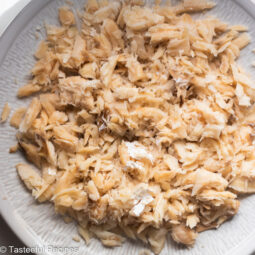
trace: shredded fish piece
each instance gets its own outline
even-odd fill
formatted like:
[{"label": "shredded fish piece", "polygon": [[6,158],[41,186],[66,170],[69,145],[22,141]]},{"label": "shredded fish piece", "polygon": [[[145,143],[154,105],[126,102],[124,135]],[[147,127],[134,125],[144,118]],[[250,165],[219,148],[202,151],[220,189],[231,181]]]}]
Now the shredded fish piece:
[{"label": "shredded fish piece", "polygon": [[5,121],[8,119],[11,109],[8,103],[5,103],[5,104],[2,111],[1,116],[1,123],[7,122]]},{"label": "shredded fish piece", "polygon": [[147,194],[148,195],[143,196],[141,200],[131,209],[130,214],[134,216],[139,217],[144,210],[146,205],[150,203],[154,200],[153,197]]},{"label": "shredded fish piece", "polygon": [[172,232],[172,236],[175,241],[179,243],[182,243],[188,245],[192,245],[194,242],[197,235],[194,231],[188,228],[183,225],[176,225],[175,227],[174,225]]},{"label": "shredded fish piece", "polygon": [[34,84],[28,84],[26,85],[25,85],[18,90],[17,96],[20,98],[26,97],[31,95],[35,93],[40,91],[43,88],[39,86]]},{"label": "shredded fish piece", "polygon": [[[10,124],[17,129],[17,144],[9,149],[11,154],[20,148],[37,170],[26,164],[17,165],[18,175],[38,202],[49,201],[54,204],[55,211],[64,217],[65,222],[76,220],[79,234],[88,245],[92,237],[98,238],[107,247],[121,246],[125,240],[124,235],[134,240],[139,239],[149,246],[156,255],[164,248],[167,234],[170,233],[174,241],[189,246],[193,245],[199,232],[219,226],[238,212],[239,205],[238,194],[255,193],[255,116],[254,112],[255,94],[255,83],[236,62],[243,48],[250,43],[247,27],[233,24],[229,25],[214,17],[204,17],[195,19],[187,13],[204,11],[214,7],[215,3],[204,0],[184,0],[175,5],[162,5],[156,0],[153,7],[148,6],[141,0],[124,1],[88,0],[83,14],[74,15],[72,8],[64,7],[59,9],[60,26],[46,25],[46,39],[40,43],[34,55],[37,61],[31,72],[31,79],[16,93],[19,98],[33,96],[29,106],[17,109],[11,117]],[[2,121],[6,121],[10,110],[6,103],[2,115]],[[80,241],[76,235],[73,241]],[[76,20],[76,15],[81,21]]]},{"label": "shredded fish piece", "polygon": [[144,158],[150,160],[151,163],[153,163],[154,159],[153,155],[150,153],[144,148],[139,144],[135,142],[134,143],[126,142],[125,145],[126,145],[128,150],[128,154],[129,154],[131,158],[139,160]]}]

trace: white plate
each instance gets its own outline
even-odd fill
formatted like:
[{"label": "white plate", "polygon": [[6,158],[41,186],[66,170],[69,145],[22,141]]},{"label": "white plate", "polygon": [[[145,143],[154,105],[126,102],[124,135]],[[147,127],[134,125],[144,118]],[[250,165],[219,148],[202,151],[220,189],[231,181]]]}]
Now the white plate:
[{"label": "white plate", "polygon": [[[138,242],[127,242],[121,247],[110,249],[104,248],[97,240],[93,240],[88,247],[83,242],[77,243],[71,239],[76,233],[76,228],[74,224],[65,224],[61,218],[55,214],[53,206],[49,203],[39,204],[34,201],[31,195],[23,186],[16,174],[15,165],[25,160],[21,154],[8,154],[9,147],[15,144],[15,130],[6,123],[0,126],[0,201],[1,213],[7,222],[24,243],[31,247],[55,246],[60,247],[79,247],[79,252],[67,252],[68,255],[76,254],[83,255],[137,255],[144,246]],[[7,100],[13,109],[24,104],[28,100],[17,100],[15,95],[19,86],[25,84],[30,70],[35,62],[32,55],[40,40],[36,39],[36,34],[43,38],[45,32],[36,31],[39,27],[43,27],[44,21],[50,24],[57,24],[57,7],[62,6],[66,2],[59,0],[33,0],[18,16],[9,27],[0,40],[0,108]],[[205,232],[200,234],[193,249],[184,249],[173,243],[169,238],[166,245],[161,254],[162,255],[172,254],[181,255],[247,255],[255,250],[255,219],[254,215],[255,203],[255,195],[242,198],[240,210],[233,220],[227,222],[218,229]],[[208,13],[213,14],[231,24],[244,24],[250,28],[250,34],[253,39],[251,44],[242,52],[240,63],[251,72],[251,62],[255,60],[255,56],[251,52],[254,47],[255,31],[255,6],[250,0],[216,0],[218,6]],[[83,0],[74,0],[74,9],[83,7]],[[49,252],[49,247],[43,252],[37,254],[62,254]]]}]

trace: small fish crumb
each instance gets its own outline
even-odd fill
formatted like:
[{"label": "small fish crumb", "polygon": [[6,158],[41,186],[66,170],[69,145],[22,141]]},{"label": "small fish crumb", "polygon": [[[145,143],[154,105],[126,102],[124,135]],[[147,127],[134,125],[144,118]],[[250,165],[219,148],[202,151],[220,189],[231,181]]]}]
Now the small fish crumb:
[{"label": "small fish crumb", "polygon": [[72,237],[72,241],[73,240],[76,242],[80,242],[81,239],[80,238],[78,235],[76,235]]},{"label": "small fish crumb", "polygon": [[16,153],[18,151],[19,147],[18,142],[17,144],[11,147],[10,146],[9,153]]},{"label": "small fish crumb", "polygon": [[40,34],[36,31],[34,34],[36,40],[39,40],[40,38]]},{"label": "small fish crumb", "polygon": [[68,6],[73,6],[73,2],[69,0],[64,1],[66,2],[66,4],[70,5]]},{"label": "small fish crumb", "polygon": [[74,221],[73,220],[71,217],[65,216],[64,215],[63,219],[66,224],[68,224]]},{"label": "small fish crumb", "polygon": [[145,249],[141,251],[140,250],[139,255],[151,255],[151,252],[148,250]]}]

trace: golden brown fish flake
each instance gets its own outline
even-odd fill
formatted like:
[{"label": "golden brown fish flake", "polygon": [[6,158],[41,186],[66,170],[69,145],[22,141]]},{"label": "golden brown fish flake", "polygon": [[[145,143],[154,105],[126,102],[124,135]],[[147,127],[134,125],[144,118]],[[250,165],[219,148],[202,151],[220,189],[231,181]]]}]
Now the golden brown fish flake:
[{"label": "golden brown fish flake", "polygon": [[59,9],[59,19],[62,25],[65,26],[70,26],[75,24],[76,23],[74,14],[73,13],[68,7],[62,7],[60,8]]},{"label": "golden brown fish flake", "polygon": [[15,111],[12,116],[10,120],[10,125],[18,129],[21,122],[26,111],[26,108],[25,107],[21,107],[16,110]]},{"label": "golden brown fish flake", "polygon": [[8,103],[6,102],[3,108],[1,115],[1,123],[7,122],[5,121],[8,119],[11,109]]},{"label": "golden brown fish flake", "polygon": [[25,85],[18,90],[17,96],[20,98],[21,98],[25,97],[30,96],[35,93],[40,91],[42,88],[43,87],[33,84],[28,84],[26,85]]},{"label": "golden brown fish flake", "polygon": [[28,108],[27,109],[23,119],[20,124],[19,128],[21,132],[26,132],[31,126],[33,122],[36,118],[39,113],[40,113],[41,109],[41,105],[40,101],[36,98],[34,98],[31,102]]}]

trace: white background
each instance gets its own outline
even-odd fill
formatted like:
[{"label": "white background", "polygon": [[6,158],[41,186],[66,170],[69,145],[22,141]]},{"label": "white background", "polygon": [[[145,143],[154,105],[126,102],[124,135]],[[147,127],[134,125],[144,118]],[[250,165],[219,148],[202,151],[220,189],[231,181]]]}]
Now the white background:
[{"label": "white background", "polygon": [[12,20],[21,10],[30,0],[0,0],[0,36]]}]

